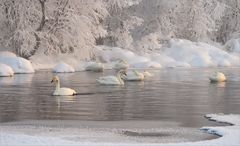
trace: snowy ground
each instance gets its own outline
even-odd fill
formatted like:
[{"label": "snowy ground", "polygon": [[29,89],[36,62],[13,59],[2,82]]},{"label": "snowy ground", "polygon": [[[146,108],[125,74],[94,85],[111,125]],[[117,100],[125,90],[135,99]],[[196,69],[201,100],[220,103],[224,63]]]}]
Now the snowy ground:
[{"label": "snowy ground", "polygon": [[[55,146],[63,145],[74,146],[108,146],[112,145],[117,146],[176,146],[240,146],[240,115],[231,115],[215,114],[210,114],[205,116],[211,120],[227,123],[233,126],[215,127],[206,127],[200,128],[205,132],[218,135],[222,137],[216,139],[197,142],[171,143],[166,144],[155,143],[153,142],[149,143],[145,143],[144,139],[135,137],[137,140],[133,143],[130,137],[122,135],[115,129],[109,131],[107,130],[96,130],[88,128],[83,129],[73,128],[54,127],[49,128],[45,127],[30,125],[26,126],[26,124],[11,125],[2,124],[0,127],[0,145],[7,146]],[[155,129],[151,129],[147,131],[156,132],[162,132]],[[107,138],[109,142],[105,142]],[[135,132],[139,132],[141,129]],[[132,134],[131,132],[127,134]]]}]

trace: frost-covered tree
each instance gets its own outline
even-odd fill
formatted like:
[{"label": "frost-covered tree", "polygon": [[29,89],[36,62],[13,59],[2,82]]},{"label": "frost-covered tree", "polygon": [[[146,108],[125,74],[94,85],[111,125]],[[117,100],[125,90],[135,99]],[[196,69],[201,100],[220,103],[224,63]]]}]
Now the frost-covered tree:
[{"label": "frost-covered tree", "polygon": [[136,27],[141,25],[143,21],[144,20],[131,14],[127,12],[125,12],[126,9],[135,5],[137,5],[142,1],[140,0],[121,0],[123,1],[115,0],[106,0],[108,7],[108,8],[110,15],[106,20],[105,24],[107,25],[108,35],[107,40],[106,38],[107,42],[104,43],[112,46],[116,46],[127,49],[132,49],[132,45],[133,41],[132,35],[130,31]]},{"label": "frost-covered tree", "polygon": [[0,35],[1,46],[4,48],[12,48],[18,54],[26,58],[28,58],[36,53],[41,54],[41,53],[47,55],[54,54],[73,53],[77,55],[81,58],[89,58],[91,53],[91,49],[94,45],[97,38],[106,35],[106,32],[103,28],[101,23],[108,13],[104,4],[106,4],[101,0],[46,0],[1,0],[0,3],[1,10],[0,17],[1,17],[0,28],[4,31]]}]

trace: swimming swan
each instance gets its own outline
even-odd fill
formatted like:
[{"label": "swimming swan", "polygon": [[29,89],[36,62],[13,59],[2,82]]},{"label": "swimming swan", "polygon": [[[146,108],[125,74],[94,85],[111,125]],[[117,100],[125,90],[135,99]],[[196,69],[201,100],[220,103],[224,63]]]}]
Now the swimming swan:
[{"label": "swimming swan", "polygon": [[52,95],[57,96],[71,96],[76,94],[76,91],[72,90],[74,89],[66,88],[60,88],[60,81],[58,76],[54,76],[51,82],[52,83],[54,83],[56,87],[56,88]]},{"label": "swimming swan", "polygon": [[209,77],[209,80],[212,82],[222,82],[226,81],[226,78],[224,74],[220,72],[215,72],[214,74]]},{"label": "swimming swan", "polygon": [[102,63],[94,62],[96,63],[92,63],[85,68],[86,71],[90,71],[99,72],[103,72],[104,68],[104,65]]},{"label": "swimming swan", "polygon": [[129,66],[128,62],[124,60],[122,60],[118,61],[114,66],[114,69],[117,70],[123,70],[121,69],[127,70],[125,69],[129,68]]},{"label": "swimming swan", "polygon": [[124,85],[124,81],[122,79],[124,74],[125,76],[126,74],[125,70],[120,70],[117,74],[117,76],[111,76],[99,77],[101,78],[97,79],[97,82],[103,85]]},{"label": "swimming swan", "polygon": [[129,71],[126,73],[127,74],[123,76],[123,79],[127,81],[140,81],[144,80],[144,74],[137,71],[135,70],[131,70],[133,71]]},{"label": "swimming swan", "polygon": [[144,71],[143,73],[144,77],[152,77],[153,75],[153,74],[145,70]]}]

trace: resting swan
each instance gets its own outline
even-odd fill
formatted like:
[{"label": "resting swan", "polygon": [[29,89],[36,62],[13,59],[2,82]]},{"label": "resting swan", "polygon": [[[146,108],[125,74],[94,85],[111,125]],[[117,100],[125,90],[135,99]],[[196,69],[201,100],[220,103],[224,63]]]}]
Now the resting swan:
[{"label": "resting swan", "polygon": [[222,82],[226,81],[226,78],[224,74],[220,72],[215,72],[214,74],[209,77],[209,80],[212,82]]},{"label": "resting swan", "polygon": [[104,65],[102,63],[94,62],[96,63],[92,63],[85,68],[86,71],[90,71],[99,72],[103,72],[104,68]]},{"label": "resting swan", "polygon": [[76,94],[76,91],[72,90],[74,89],[66,88],[60,88],[60,81],[58,76],[54,76],[51,82],[52,83],[54,83],[56,87],[56,88],[52,95],[57,96],[71,96]]},{"label": "resting swan", "polygon": [[153,75],[153,74],[145,70],[144,71],[143,73],[144,77],[152,77]]},{"label": "resting swan", "polygon": [[139,72],[135,70],[131,71],[129,71],[126,73],[127,74],[123,76],[123,79],[127,81],[140,81],[144,80],[144,74]]},{"label": "resting swan", "polygon": [[120,70],[117,74],[117,76],[111,76],[99,77],[101,78],[97,79],[97,82],[103,85],[124,85],[124,81],[122,79],[124,74],[125,76],[126,74],[125,70]]},{"label": "resting swan", "polygon": [[118,61],[114,66],[114,69],[117,70],[122,70],[122,69],[126,70],[129,66],[128,62],[124,60],[122,60]]}]

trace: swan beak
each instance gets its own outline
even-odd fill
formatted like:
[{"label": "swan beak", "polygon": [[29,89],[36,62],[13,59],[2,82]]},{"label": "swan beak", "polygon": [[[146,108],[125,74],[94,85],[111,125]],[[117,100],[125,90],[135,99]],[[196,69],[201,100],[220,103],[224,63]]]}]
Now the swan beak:
[{"label": "swan beak", "polygon": [[51,83],[53,83],[53,80],[51,80]]}]

